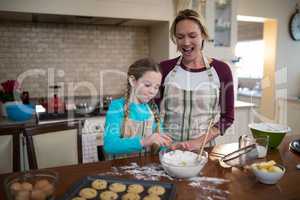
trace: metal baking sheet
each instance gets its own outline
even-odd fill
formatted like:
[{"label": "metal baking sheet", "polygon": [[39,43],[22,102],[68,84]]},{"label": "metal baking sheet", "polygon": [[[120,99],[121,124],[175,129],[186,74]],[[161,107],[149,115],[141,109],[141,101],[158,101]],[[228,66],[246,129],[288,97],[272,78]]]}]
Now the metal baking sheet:
[{"label": "metal baking sheet", "polygon": [[[115,177],[94,175],[96,176],[88,176],[80,180],[71,186],[60,200],[69,200],[77,196],[79,196],[79,193],[81,189],[87,187],[91,187],[91,184],[94,180],[99,179],[103,179],[107,181],[108,183],[108,188],[111,183],[116,183],[116,182],[124,184],[128,187],[128,185],[135,184],[140,184],[144,186],[144,190],[140,195],[142,200],[145,196],[149,195],[148,194],[147,191],[149,187],[153,186],[154,185],[159,185],[165,188],[166,192],[162,195],[160,196],[161,200],[171,200],[175,199],[176,192],[175,185],[171,183],[162,182],[156,181],[148,181],[144,180],[128,179]],[[97,196],[93,199],[95,199],[99,200],[100,198],[99,197],[100,193],[109,189],[104,189],[106,190],[97,190],[98,192]],[[118,193],[118,200],[121,200],[122,195],[126,193],[126,191],[124,192]]]}]

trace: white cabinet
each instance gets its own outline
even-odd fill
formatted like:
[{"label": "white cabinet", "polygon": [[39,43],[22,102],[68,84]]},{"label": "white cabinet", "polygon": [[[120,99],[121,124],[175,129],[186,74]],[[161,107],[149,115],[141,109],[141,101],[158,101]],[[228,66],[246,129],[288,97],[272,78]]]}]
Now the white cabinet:
[{"label": "white cabinet", "polygon": [[234,56],[234,52],[237,39],[237,21],[236,17],[237,13],[237,0],[212,0],[210,1],[206,1],[206,8],[205,17],[208,30],[211,41],[207,42],[205,45],[205,51],[208,56],[216,58],[227,61],[233,60]]},{"label": "white cabinet", "polygon": [[252,110],[254,106],[255,105],[244,102],[237,101],[235,109],[235,119],[233,125],[227,129],[226,133],[222,136],[217,137],[216,139],[216,143],[219,144],[223,144],[227,143],[238,142],[239,136],[247,134],[251,134],[251,133],[248,127],[248,124],[253,122],[253,115]]}]

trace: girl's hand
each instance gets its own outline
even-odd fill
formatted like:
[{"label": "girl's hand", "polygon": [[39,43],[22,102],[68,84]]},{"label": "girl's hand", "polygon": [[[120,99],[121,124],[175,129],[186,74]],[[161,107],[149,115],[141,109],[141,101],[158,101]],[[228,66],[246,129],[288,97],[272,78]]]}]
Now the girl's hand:
[{"label": "girl's hand", "polygon": [[192,141],[186,141],[184,142],[180,142],[175,144],[170,147],[171,150],[175,150],[177,149],[182,150],[191,151],[196,149],[192,143],[190,142]]},{"label": "girl's hand", "polygon": [[153,144],[158,144],[160,146],[170,146],[172,143],[172,139],[168,136],[164,134],[154,133],[149,136],[143,139],[142,140],[141,142],[142,146],[146,147],[150,147]]}]

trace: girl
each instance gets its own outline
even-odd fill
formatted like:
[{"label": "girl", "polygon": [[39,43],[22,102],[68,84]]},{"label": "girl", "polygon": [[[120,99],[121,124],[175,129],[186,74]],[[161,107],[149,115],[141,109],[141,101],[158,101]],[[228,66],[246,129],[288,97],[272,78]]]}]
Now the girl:
[{"label": "girl", "polygon": [[162,77],[159,67],[152,59],[142,59],[137,61],[129,67],[127,78],[127,90],[124,97],[119,99],[113,100],[110,105],[106,116],[106,120],[104,138],[104,151],[108,154],[119,157],[121,157],[125,154],[129,154],[141,152],[144,148],[148,149],[154,144],[161,146],[169,146],[171,143],[171,139],[166,135],[160,134],[160,127],[161,125],[158,110],[153,100],[159,89]]}]

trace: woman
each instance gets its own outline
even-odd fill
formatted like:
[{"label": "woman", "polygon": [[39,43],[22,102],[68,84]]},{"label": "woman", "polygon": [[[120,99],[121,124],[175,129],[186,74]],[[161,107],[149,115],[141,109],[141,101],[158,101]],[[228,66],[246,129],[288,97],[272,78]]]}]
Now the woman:
[{"label": "woman", "polygon": [[169,146],[172,141],[167,135],[160,134],[160,119],[157,107],[153,100],[157,93],[158,93],[162,77],[159,67],[152,59],[141,59],[132,64],[129,68],[127,75],[127,89],[123,98],[113,100],[110,104],[106,119],[104,138],[104,151],[111,156],[120,158],[121,157],[128,156],[128,154],[134,155],[148,149],[155,144],[159,146]]},{"label": "woman", "polygon": [[212,127],[209,132],[207,142],[209,142],[219,135],[223,135],[226,129],[233,123],[234,117],[234,97],[232,77],[231,71],[228,65],[223,62],[213,58],[206,57],[203,52],[204,41],[208,39],[208,33],[201,17],[197,12],[188,9],[179,12],[171,27],[170,33],[172,41],[177,45],[177,49],[181,52],[181,56],[177,58],[161,62],[161,67],[163,75],[161,97],[164,97],[160,103],[162,117],[163,115],[165,129],[177,144],[172,147],[174,149],[185,149],[190,150],[199,149],[204,142],[205,134],[207,132],[210,122],[212,122]]}]

